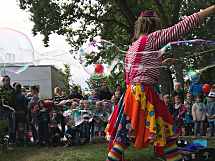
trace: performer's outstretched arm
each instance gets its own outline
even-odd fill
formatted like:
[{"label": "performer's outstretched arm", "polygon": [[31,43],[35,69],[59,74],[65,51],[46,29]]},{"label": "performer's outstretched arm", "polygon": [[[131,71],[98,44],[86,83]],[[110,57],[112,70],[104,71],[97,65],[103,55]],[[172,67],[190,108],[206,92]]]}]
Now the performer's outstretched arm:
[{"label": "performer's outstretched arm", "polygon": [[202,20],[206,17],[210,16],[210,15],[215,13],[215,5],[213,5],[205,9],[200,11],[199,13],[198,11],[198,14],[201,20]]},{"label": "performer's outstretched arm", "polygon": [[[207,17],[212,14],[215,13],[215,5],[212,6],[207,8],[197,13],[194,13],[193,15],[185,17],[184,19],[175,25],[171,27],[157,31],[154,32],[148,35],[148,40],[151,45],[152,43],[154,51],[159,49],[170,42],[175,41],[176,41],[181,37],[187,33],[200,24],[201,21],[206,17]],[[151,40],[151,43],[150,42]]]}]

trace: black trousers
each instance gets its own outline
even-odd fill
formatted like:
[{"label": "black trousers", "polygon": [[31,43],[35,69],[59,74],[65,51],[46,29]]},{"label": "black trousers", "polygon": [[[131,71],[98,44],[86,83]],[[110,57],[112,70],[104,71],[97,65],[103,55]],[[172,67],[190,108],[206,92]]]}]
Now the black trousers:
[{"label": "black trousers", "polygon": [[40,122],[38,125],[38,131],[39,139],[39,143],[48,143],[49,137],[49,133],[48,128],[49,130],[48,126],[48,122]]}]

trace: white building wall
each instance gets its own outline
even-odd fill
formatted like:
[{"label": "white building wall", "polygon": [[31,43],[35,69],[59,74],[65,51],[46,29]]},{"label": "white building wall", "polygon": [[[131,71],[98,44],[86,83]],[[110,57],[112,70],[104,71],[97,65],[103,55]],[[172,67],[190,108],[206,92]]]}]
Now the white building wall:
[{"label": "white building wall", "polygon": [[50,98],[52,97],[52,93],[51,74],[51,66],[30,66],[28,69],[23,72],[19,73],[21,74],[16,74],[13,72],[10,71],[16,71],[16,70],[21,67],[7,67],[5,71],[6,71],[6,74],[10,76],[11,80],[11,84],[15,83],[13,82],[18,82],[22,84],[24,86],[29,86],[38,85],[40,88],[40,97],[43,98]]}]

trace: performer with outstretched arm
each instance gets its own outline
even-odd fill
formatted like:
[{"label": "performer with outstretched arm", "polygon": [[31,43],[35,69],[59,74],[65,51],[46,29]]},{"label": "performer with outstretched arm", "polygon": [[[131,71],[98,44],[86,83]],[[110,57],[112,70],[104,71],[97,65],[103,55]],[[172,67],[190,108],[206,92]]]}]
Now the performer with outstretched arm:
[{"label": "performer with outstretched arm", "polygon": [[[165,152],[164,148],[171,145],[171,139],[173,135],[172,129],[173,119],[164,102],[159,97],[158,93],[155,88],[159,81],[159,69],[162,62],[162,55],[159,51],[162,47],[170,42],[175,41],[199,25],[204,18],[215,13],[215,5],[212,6],[186,17],[181,21],[173,26],[166,29],[161,29],[160,19],[154,11],[145,11],[141,13],[134,26],[134,40],[125,57],[125,71],[127,88],[125,93],[119,103],[119,107],[117,113],[117,118],[116,116],[111,119],[109,123],[111,129],[106,128],[109,135],[110,133],[109,142],[109,151],[107,161],[124,161],[123,157],[124,151],[128,146],[130,142],[130,138],[129,135],[134,135],[134,144],[136,148],[144,148],[150,143],[154,143],[156,154],[163,156]],[[179,159],[175,155],[175,160]]]}]

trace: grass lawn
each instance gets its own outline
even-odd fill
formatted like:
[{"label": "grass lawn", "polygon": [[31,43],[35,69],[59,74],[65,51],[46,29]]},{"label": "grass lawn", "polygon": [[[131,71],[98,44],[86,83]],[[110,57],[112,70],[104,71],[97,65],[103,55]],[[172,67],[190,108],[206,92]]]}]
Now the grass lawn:
[{"label": "grass lawn", "polygon": [[[18,147],[13,150],[9,151],[8,153],[0,154],[0,161],[105,161],[105,160],[107,153],[107,145],[105,144],[93,144],[91,145],[86,145],[71,147],[66,148],[64,147],[55,147],[57,148],[51,147]],[[157,160],[153,157],[153,151],[152,146],[151,148],[147,148],[143,150],[135,150],[134,148],[130,148],[130,149],[126,151],[126,159],[129,161],[153,161]],[[209,146],[214,148],[215,144],[215,140],[210,140],[209,142]]]},{"label": "grass lawn", "polygon": [[[105,161],[105,160],[107,153],[106,148],[107,150],[107,145],[105,144],[93,144],[91,145],[87,145],[72,147],[66,147],[68,148],[60,147],[55,147],[57,148],[49,147],[40,148],[38,147],[27,147],[23,148],[19,147],[14,150],[10,151],[9,152],[4,154],[0,154],[0,161]],[[155,160],[153,157],[153,153],[151,148],[149,148],[142,150],[136,150],[132,148],[126,152],[126,158],[130,161],[150,161]]]}]

